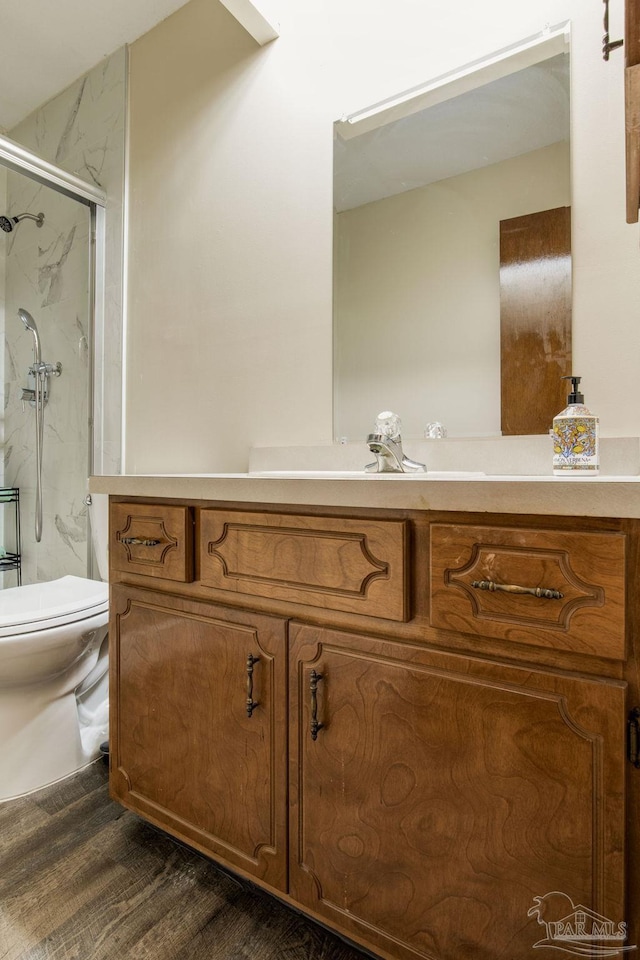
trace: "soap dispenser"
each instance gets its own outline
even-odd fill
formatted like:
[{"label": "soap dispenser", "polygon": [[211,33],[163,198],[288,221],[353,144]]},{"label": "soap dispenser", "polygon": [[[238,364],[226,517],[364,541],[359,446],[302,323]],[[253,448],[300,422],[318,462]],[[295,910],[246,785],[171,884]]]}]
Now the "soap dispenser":
[{"label": "soap dispenser", "polygon": [[593,476],[599,473],[599,440],[598,435],[599,421],[584,404],[584,395],[579,391],[580,377],[569,376],[561,378],[572,382],[572,389],[567,399],[567,407],[554,418],[552,433],[554,449],[553,456],[553,473],[557,476]]}]

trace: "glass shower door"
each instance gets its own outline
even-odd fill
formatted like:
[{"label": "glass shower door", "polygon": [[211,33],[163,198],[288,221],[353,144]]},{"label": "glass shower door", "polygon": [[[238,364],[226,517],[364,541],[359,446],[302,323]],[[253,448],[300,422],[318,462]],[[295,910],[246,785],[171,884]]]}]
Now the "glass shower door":
[{"label": "glass shower door", "polygon": [[[0,167],[0,215],[3,228],[0,234],[0,317],[5,333],[4,377],[3,470],[0,486],[20,488],[23,583],[49,580],[67,574],[87,576],[87,510],[84,500],[89,469],[91,356],[91,207],[17,172]],[[42,478],[42,535],[39,543],[35,538],[37,476],[36,387],[44,388],[41,470]],[[33,319],[40,345],[40,384],[36,383],[35,337],[18,316],[21,309]],[[12,531],[6,526],[2,542],[12,540]],[[41,219],[20,217],[26,212]],[[4,585],[14,585],[7,574]]]}]

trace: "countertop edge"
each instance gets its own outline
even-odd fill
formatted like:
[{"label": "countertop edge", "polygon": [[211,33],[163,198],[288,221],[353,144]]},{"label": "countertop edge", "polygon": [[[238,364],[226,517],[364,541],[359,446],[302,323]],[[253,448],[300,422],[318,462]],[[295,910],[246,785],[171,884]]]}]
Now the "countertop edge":
[{"label": "countertop edge", "polygon": [[469,479],[415,479],[407,477],[315,478],[258,477],[246,474],[220,474],[216,475],[126,475],[92,476],[89,480],[90,493],[121,496],[200,500],[254,504],[396,509],[629,518],[640,518],[640,477],[561,478],[547,477],[488,477]]}]

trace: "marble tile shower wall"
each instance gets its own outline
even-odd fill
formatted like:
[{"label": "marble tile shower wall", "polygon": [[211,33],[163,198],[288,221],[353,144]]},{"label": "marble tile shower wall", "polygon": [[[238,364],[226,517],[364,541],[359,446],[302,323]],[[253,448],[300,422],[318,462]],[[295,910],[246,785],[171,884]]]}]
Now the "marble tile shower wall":
[{"label": "marble tile shower wall", "polygon": [[[7,173],[7,212],[45,212],[43,228],[24,220],[6,241],[5,341],[5,483],[21,486],[24,583],[70,574],[87,574],[87,520],[84,499],[89,466],[89,293],[90,209],[18,174]],[[121,49],[10,131],[10,137],[47,160],[103,188],[107,194],[106,275],[104,293],[104,326],[96,331],[94,350],[97,407],[93,411],[98,427],[94,449],[94,472],[120,473],[124,153],[126,102],[126,49]],[[32,341],[16,315],[20,305],[31,311],[39,327],[44,361],[63,363],[63,376],[51,380],[50,400],[46,408],[43,467],[44,512],[42,542],[36,545],[33,533],[35,493],[35,429],[33,408],[22,409],[21,394],[33,356]]]},{"label": "marble tile shower wall", "polygon": [[[0,230],[0,334],[4,339],[5,319],[5,274],[6,252],[6,234]],[[5,168],[0,167],[0,207],[3,212],[6,208],[6,194],[7,172]],[[4,368],[0,364],[0,385],[1,391],[0,396],[4,394]],[[0,418],[0,443],[4,443],[4,418]],[[4,473],[2,460],[0,460],[0,485],[4,485]],[[0,515],[0,531],[2,528],[2,518]]]},{"label": "marble tile shower wall", "polygon": [[[42,229],[29,219],[21,222],[7,239],[7,261],[5,303],[5,477],[8,484],[20,487],[23,543],[23,583],[49,579],[68,573],[85,575],[87,561],[85,496],[88,453],[88,351],[90,218],[88,208],[12,172],[8,177],[9,210],[12,214],[27,210],[46,214]],[[33,337],[25,330],[16,312],[20,306],[32,313],[39,330],[43,362],[62,364],[62,376],[49,380],[49,398],[44,410],[43,479],[43,531],[41,544],[34,543],[34,520],[36,474],[35,453],[35,412],[29,403],[22,404],[22,388],[29,386],[28,369],[33,361]]]},{"label": "marble tile shower wall", "polygon": [[[4,339],[5,319],[5,274],[6,252],[6,234],[0,230],[0,342]],[[5,168],[0,167],[0,207],[3,212],[6,208],[6,194],[7,172]],[[0,545],[4,540],[4,512],[0,507]],[[4,367],[0,364],[0,396],[4,396]],[[0,417],[0,444],[4,445],[4,417]],[[4,486],[4,469],[3,460],[0,458],[0,486]],[[0,586],[2,586],[2,577],[0,577]]]}]

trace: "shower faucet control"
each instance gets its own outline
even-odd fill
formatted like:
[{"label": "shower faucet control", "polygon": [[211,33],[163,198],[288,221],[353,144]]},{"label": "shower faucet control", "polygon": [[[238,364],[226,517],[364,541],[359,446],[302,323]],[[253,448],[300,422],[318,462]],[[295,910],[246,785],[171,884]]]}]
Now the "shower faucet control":
[{"label": "shower faucet control", "polygon": [[42,377],[55,376],[57,377],[61,375],[62,371],[62,365],[60,361],[53,364],[42,362],[32,364],[29,368],[28,373],[34,377],[37,373]]},{"label": "shower faucet control", "polygon": [[47,404],[49,397],[49,392],[47,388],[47,381],[50,376],[60,377],[62,373],[62,364],[59,362],[53,364],[41,362],[32,364],[28,369],[28,377],[30,382],[33,382],[34,386],[23,387],[21,395],[22,407],[24,412],[26,401],[35,408],[37,396],[35,386],[35,379],[37,373],[40,381],[41,402],[43,406]]}]

